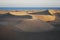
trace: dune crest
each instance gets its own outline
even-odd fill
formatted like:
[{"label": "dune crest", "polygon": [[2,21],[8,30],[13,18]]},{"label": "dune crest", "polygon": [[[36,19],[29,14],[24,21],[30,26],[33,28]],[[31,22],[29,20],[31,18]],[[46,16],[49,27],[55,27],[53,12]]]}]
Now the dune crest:
[{"label": "dune crest", "polygon": [[60,13],[60,10],[47,10],[51,13],[49,14],[53,14],[52,15]]},{"label": "dune crest", "polygon": [[10,14],[18,16],[25,15],[29,15],[25,12],[9,12]]}]

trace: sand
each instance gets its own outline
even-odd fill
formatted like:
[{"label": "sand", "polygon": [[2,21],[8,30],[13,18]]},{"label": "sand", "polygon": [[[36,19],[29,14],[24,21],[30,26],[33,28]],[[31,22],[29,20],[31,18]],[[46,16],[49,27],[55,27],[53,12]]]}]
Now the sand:
[{"label": "sand", "polygon": [[[47,23],[43,22],[42,22],[39,20],[34,20],[30,19],[32,20],[28,19],[26,20],[18,20],[14,22],[15,21],[10,22],[12,21],[8,22],[10,21],[5,21],[5,25],[3,20],[3,25],[1,22],[0,25],[0,36],[1,34],[0,39],[5,40],[40,40],[44,38],[44,39],[45,40],[45,38],[47,39],[49,39],[44,36],[46,36],[49,37],[47,36],[51,37],[49,36],[50,34],[49,35],[50,31],[51,31],[55,28],[49,24],[47,26]],[[52,33],[51,36],[53,36]],[[54,36],[55,36],[55,35],[54,34]],[[42,36],[43,36],[43,37],[42,38]]]},{"label": "sand", "polygon": [[18,11],[14,10],[9,11],[5,10],[7,11],[1,10],[0,9],[0,14],[7,14],[8,13],[15,16],[23,16],[27,15],[32,16],[33,19],[39,19],[46,22],[49,21],[54,21],[56,17],[54,15],[50,14],[52,12],[49,10],[22,10]]},{"label": "sand", "polygon": [[[19,18],[19,19],[16,19],[15,16],[14,17],[11,17],[10,14],[9,17],[7,16],[4,17],[3,19],[1,18],[2,20],[0,20],[0,40],[60,40],[60,30],[57,30],[59,27],[57,28],[55,26],[53,26],[48,23],[45,22],[40,20],[40,19],[21,19]],[[11,18],[13,18],[11,19]],[[11,18],[10,17],[11,17]],[[9,19],[10,18],[10,19]],[[14,19],[14,20],[13,20]]]},{"label": "sand", "polygon": [[[56,31],[54,27],[51,25],[45,22],[39,20],[33,19],[24,19],[26,20],[23,19],[21,20],[14,21],[16,20],[13,21],[3,21],[3,24],[1,22],[0,27],[0,40],[60,40],[58,35],[60,35],[60,31]],[[4,23],[5,22],[5,25]]]}]

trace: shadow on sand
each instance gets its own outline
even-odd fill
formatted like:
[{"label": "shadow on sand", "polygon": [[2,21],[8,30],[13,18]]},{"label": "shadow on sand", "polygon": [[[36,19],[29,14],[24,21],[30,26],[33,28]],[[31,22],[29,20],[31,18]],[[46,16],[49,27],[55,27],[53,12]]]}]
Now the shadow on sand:
[{"label": "shadow on sand", "polygon": [[37,15],[51,15],[49,11],[47,10],[46,11],[38,12],[30,13],[28,14]]}]

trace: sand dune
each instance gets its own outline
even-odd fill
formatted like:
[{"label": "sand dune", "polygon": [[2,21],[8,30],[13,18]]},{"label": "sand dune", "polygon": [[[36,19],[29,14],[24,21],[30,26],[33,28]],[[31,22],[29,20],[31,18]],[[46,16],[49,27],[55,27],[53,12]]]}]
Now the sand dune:
[{"label": "sand dune", "polygon": [[[0,14],[6,14],[7,12],[11,14],[11,15],[20,16],[28,15],[32,16],[33,19],[39,19],[43,21],[52,21],[56,20],[57,17],[55,17],[59,15],[60,17],[60,14],[57,13],[60,13],[60,11],[58,10],[20,10],[22,11],[18,10],[20,11],[14,10],[9,11],[5,10],[7,11],[1,10],[0,9]],[[57,18],[57,20],[58,20],[58,19]]]},{"label": "sand dune", "polygon": [[33,19],[39,19],[43,21],[52,21],[60,19],[57,17],[60,16],[60,10],[17,10],[19,11],[15,10],[9,10],[11,11],[4,10],[0,10],[0,14],[4,14],[9,13],[12,15],[19,16],[23,16],[27,15],[32,16]]},{"label": "sand dune", "polygon": [[49,21],[54,21],[56,17],[51,15],[32,15],[32,18],[35,19],[39,19],[46,22]]},{"label": "sand dune", "polygon": [[[1,16],[2,18],[0,18],[0,19],[2,19],[2,20],[0,20],[0,40],[60,40],[60,30],[58,30],[59,27],[57,28],[49,24],[49,23],[46,23],[47,22],[42,21],[39,19],[38,18],[40,18],[40,16],[36,16],[37,17],[37,19],[20,19],[20,17],[19,16],[11,15],[11,14],[5,14],[3,16]],[[46,20],[46,19],[44,19],[44,17],[42,15],[41,18],[43,18],[43,19]],[[45,18],[47,18],[46,16]],[[3,18],[3,19],[2,18]],[[18,19],[17,19],[18,18]],[[13,20],[14,19],[14,20]]]},{"label": "sand dune", "polygon": [[23,11],[24,12],[20,11],[22,12],[9,12],[10,14],[18,16],[27,15],[29,15],[27,13]]},{"label": "sand dune", "polygon": [[[56,35],[57,34],[53,34],[56,32],[53,33],[49,31],[51,31],[55,28],[49,24],[39,20],[27,19],[23,20],[19,20],[10,22],[12,21],[9,22],[9,21],[2,21],[2,23],[0,23],[0,36],[1,34],[0,39],[5,40],[40,40],[44,39],[42,40],[49,39],[51,38],[49,37],[52,36],[54,37],[50,37],[53,38],[50,40],[55,39]],[[5,22],[5,24],[3,23]],[[45,38],[45,36],[46,36],[46,37]],[[48,38],[47,39],[47,37],[48,37]]]},{"label": "sand dune", "polygon": [[28,11],[22,11],[20,12],[16,11],[18,12],[13,11],[15,12],[10,12],[10,14],[18,16],[27,15],[31,15],[33,19],[39,19],[45,21],[54,21],[55,20],[55,16],[53,16],[47,11],[49,10],[42,10],[44,11],[40,10],[42,11],[38,10],[40,11],[35,10],[32,10]]},{"label": "sand dune", "polygon": [[48,10],[46,10],[44,11],[37,12],[31,13],[28,14],[32,15],[33,20],[34,19],[39,19],[46,22],[47,21],[54,21],[56,17],[50,14]]},{"label": "sand dune", "polygon": [[47,10],[51,13],[50,14],[54,15],[55,14],[59,14],[60,12],[60,10]]},{"label": "sand dune", "polygon": [[[60,35],[60,31],[54,29],[56,29],[56,28],[49,24],[40,20],[32,19],[24,19],[26,20],[22,19],[21,20],[17,20],[16,22],[16,20],[12,21],[11,20],[7,21],[9,20],[5,21],[0,21],[3,23],[0,23],[0,40],[2,39],[3,40],[51,40],[49,39],[54,40],[60,40],[59,36],[60,38],[60,36],[57,35]],[[5,24],[4,25],[4,23],[5,23]]]},{"label": "sand dune", "polygon": [[[14,23],[14,26],[21,29],[22,31],[26,31],[26,32],[40,32],[41,31],[49,30],[52,29],[54,27],[49,24],[39,20],[34,20],[34,19],[24,19],[19,21],[19,20],[16,21],[16,23],[14,22],[15,20],[11,22],[11,21],[9,22],[9,21],[2,21],[3,24],[2,25],[5,25],[4,23],[6,22],[7,24],[6,25],[9,25],[9,24]],[[0,24],[2,24],[0,23]],[[9,23],[8,22],[9,22]],[[13,24],[12,25],[13,25]],[[48,24],[48,25],[47,24]]]}]

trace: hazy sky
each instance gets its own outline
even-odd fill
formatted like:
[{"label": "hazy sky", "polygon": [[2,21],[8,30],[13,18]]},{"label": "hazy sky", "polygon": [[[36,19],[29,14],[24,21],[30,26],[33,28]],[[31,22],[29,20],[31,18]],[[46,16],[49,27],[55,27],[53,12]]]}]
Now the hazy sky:
[{"label": "hazy sky", "polygon": [[0,7],[60,7],[60,0],[0,0]]}]

